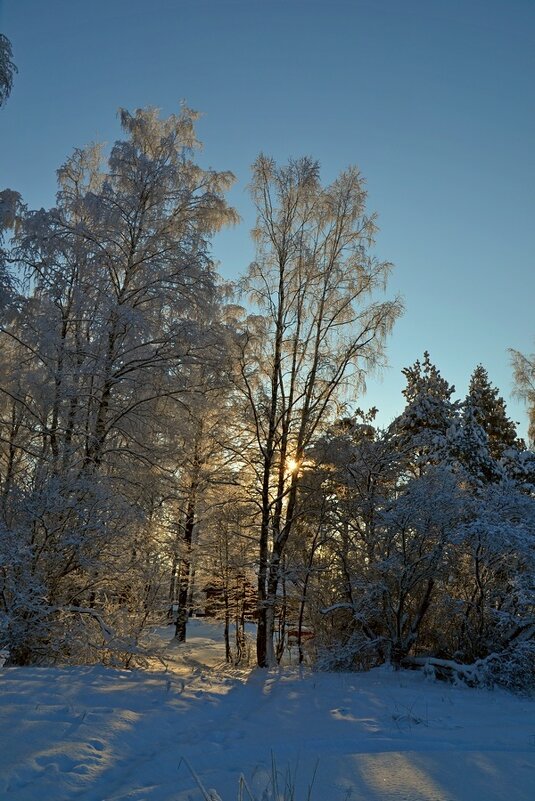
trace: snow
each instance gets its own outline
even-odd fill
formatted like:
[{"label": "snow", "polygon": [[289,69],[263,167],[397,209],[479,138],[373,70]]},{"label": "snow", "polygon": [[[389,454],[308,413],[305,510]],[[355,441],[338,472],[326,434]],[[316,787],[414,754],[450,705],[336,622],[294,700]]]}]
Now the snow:
[{"label": "snow", "polygon": [[129,671],[95,667],[61,668],[3,668],[0,674],[0,798],[15,801],[199,801],[203,798],[192,769],[207,790],[214,788],[223,801],[236,801],[241,772],[258,799],[269,789],[273,758],[283,786],[287,769],[295,777],[296,801],[304,799],[316,768],[311,801],[532,801],[535,797],[535,701],[498,691],[492,692],[452,686],[430,680],[421,673],[381,669],[363,673],[315,673],[290,666],[276,671],[234,669],[224,664],[221,625],[196,619],[189,623],[189,642],[183,646],[172,642],[172,626],[155,632],[153,645],[160,642],[162,662],[154,658],[149,671]]}]

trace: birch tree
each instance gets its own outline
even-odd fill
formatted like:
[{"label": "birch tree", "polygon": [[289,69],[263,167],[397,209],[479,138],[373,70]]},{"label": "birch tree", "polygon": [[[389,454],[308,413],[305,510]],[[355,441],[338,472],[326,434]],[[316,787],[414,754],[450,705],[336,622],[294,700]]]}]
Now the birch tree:
[{"label": "birch tree", "polygon": [[319,430],[344,400],[348,400],[363,387],[366,373],[382,361],[385,338],[402,308],[399,300],[376,299],[374,292],[385,287],[391,264],[377,260],[371,253],[376,227],[376,216],[366,214],[366,193],[363,180],[356,168],[345,170],[330,186],[322,187],[317,162],[304,157],[279,168],[272,158],[261,155],[253,166],[250,191],[258,215],[253,235],[258,252],[243,284],[243,290],[260,315],[250,315],[242,329],[239,360],[240,387],[254,432],[254,457],[257,474],[256,496],[259,510],[258,596],[259,600],[257,658],[259,666],[271,665],[275,660],[273,637],[282,558],[296,518],[299,480],[306,450]]},{"label": "birch tree", "polygon": [[518,398],[524,401],[528,409],[529,425],[528,433],[531,443],[535,445],[535,354],[527,355],[515,350],[510,350],[514,374],[515,384],[516,386],[515,393]]},{"label": "birch tree", "polygon": [[[155,109],[120,112],[125,138],[115,143],[107,158],[98,146],[75,151],[60,170],[57,208],[32,212],[20,209],[10,247],[3,251],[3,262],[27,279],[14,313],[3,319],[2,340],[17,352],[10,381],[1,387],[6,404],[3,422],[6,447],[4,489],[14,497],[5,521],[11,530],[19,528],[18,542],[30,567],[27,580],[43,586],[43,616],[61,621],[65,632],[69,614],[104,621],[112,603],[142,613],[153,583],[145,580],[157,563],[149,534],[157,517],[153,513],[173,476],[171,466],[172,430],[181,418],[183,399],[191,386],[189,374],[209,350],[214,339],[206,323],[216,299],[214,270],[209,255],[209,237],[236,216],[223,198],[233,179],[231,174],[202,169],[195,162],[195,113],[184,107],[180,114],[162,120]],[[4,606],[28,628],[36,615],[22,604],[11,574],[6,576]],[[13,493],[13,469],[24,458],[24,468]],[[21,492],[27,502],[21,515]],[[20,659],[32,660],[31,650]],[[16,553],[7,562],[17,565]]]},{"label": "birch tree", "polygon": [[5,35],[0,34],[0,107],[4,105],[12,90],[13,76],[18,71],[12,60],[12,50],[11,43]]}]

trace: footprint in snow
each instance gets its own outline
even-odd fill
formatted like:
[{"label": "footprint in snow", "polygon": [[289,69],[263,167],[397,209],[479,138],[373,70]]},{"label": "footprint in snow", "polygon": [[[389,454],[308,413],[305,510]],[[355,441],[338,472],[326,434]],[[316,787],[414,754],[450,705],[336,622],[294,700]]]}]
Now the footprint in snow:
[{"label": "footprint in snow", "polygon": [[93,740],[88,743],[91,747],[92,748],[97,751],[102,751],[105,749],[105,745],[101,742],[97,740]]}]

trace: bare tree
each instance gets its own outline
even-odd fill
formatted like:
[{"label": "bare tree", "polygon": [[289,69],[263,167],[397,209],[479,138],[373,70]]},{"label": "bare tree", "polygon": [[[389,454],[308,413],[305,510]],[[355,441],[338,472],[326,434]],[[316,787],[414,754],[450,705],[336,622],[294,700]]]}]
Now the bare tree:
[{"label": "bare tree", "polygon": [[527,356],[515,350],[510,350],[516,387],[515,392],[516,396],[524,401],[528,407],[529,423],[529,429],[528,431],[531,442],[535,445],[535,353]]},{"label": "bare tree", "polygon": [[275,659],[273,642],[277,598],[281,573],[281,562],[297,513],[298,486],[306,451],[322,424],[332,417],[342,400],[348,400],[363,387],[365,374],[382,360],[384,339],[402,310],[400,300],[374,300],[373,291],[384,288],[391,266],[369,255],[376,230],[375,217],[365,213],[366,193],[361,176],[355,167],[343,172],[329,187],[321,187],[318,164],[306,157],[279,168],[272,159],[261,155],[254,165],[250,191],[257,210],[257,223],[253,233],[258,253],[243,284],[243,291],[262,314],[249,316],[242,329],[240,359],[240,385],[254,433],[253,457],[256,461],[259,526],[258,591],[259,597],[257,659],[260,666],[272,665]]}]

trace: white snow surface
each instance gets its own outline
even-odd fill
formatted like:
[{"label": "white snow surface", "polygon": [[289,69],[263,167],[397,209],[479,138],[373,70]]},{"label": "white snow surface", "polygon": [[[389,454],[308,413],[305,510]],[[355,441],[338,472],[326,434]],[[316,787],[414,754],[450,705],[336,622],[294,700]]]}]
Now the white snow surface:
[{"label": "white snow surface", "polygon": [[150,670],[129,671],[98,667],[58,668],[4,668],[0,670],[0,800],[18,801],[202,801],[203,795],[188,766],[192,767],[205,789],[215,789],[223,801],[237,801],[239,776],[242,772],[256,798],[272,798],[271,775],[273,757],[281,776],[290,769],[296,789],[295,801],[305,800],[316,766],[311,801],[535,801],[535,701],[496,691],[492,692],[452,686],[427,679],[422,673],[375,670],[365,673],[315,673],[288,667],[274,671],[233,669],[224,666],[221,625],[192,619],[187,645],[174,644],[172,627],[158,630],[164,664],[156,661]]}]

